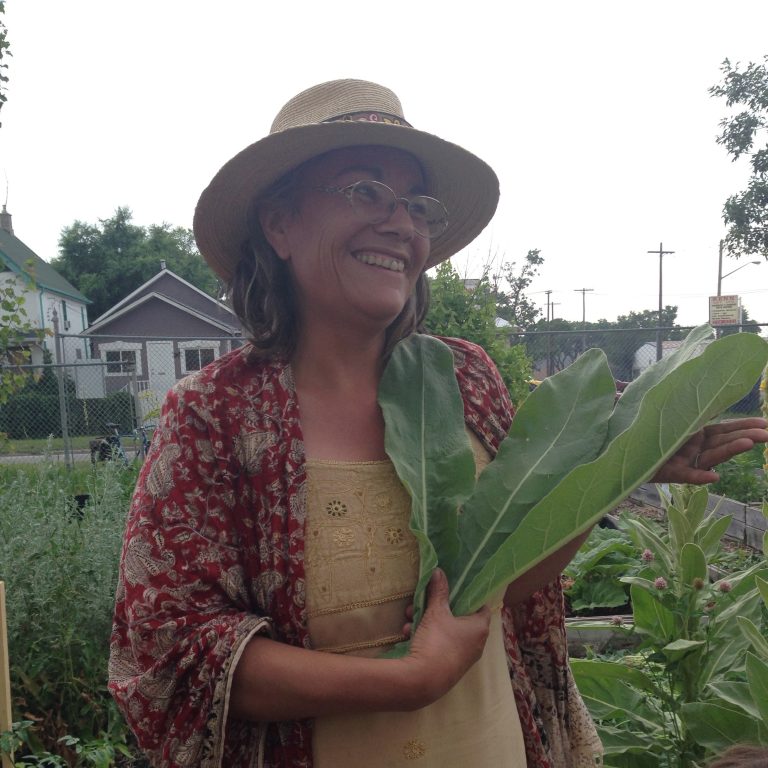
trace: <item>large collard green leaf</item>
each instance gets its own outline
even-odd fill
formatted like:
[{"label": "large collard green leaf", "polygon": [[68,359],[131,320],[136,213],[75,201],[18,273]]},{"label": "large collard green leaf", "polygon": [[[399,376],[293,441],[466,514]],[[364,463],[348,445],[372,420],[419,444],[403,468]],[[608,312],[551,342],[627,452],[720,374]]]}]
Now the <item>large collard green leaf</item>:
[{"label": "large collard green leaf", "polygon": [[[768,358],[768,344],[754,334],[737,334],[712,342],[702,355],[680,364],[646,392],[642,399],[637,416],[605,449],[598,458],[575,468],[549,493],[531,509],[513,533],[488,557],[479,573],[454,599],[454,611],[460,615],[476,611],[496,592],[588,529],[658,469],[690,435],[750,390]],[[506,464],[516,458],[507,454]],[[503,458],[501,452],[495,462]]]},{"label": "large collard green leaf", "polygon": [[636,417],[643,398],[648,391],[657,384],[673,370],[683,363],[698,356],[702,352],[703,346],[712,336],[713,332],[709,325],[701,325],[691,331],[679,347],[670,355],[661,359],[647,369],[635,380],[627,386],[618,401],[610,420],[607,438],[607,442],[611,441],[629,426]]},{"label": "large collard green leaf", "polygon": [[414,604],[416,623],[422,612],[425,589],[434,567],[454,561],[458,553],[457,510],[474,488],[475,464],[463,417],[463,404],[455,376],[453,354],[443,342],[425,335],[412,335],[396,346],[384,372],[379,388],[379,401],[386,423],[385,448],[401,481],[412,497],[411,528],[419,544],[420,558],[419,576]]},{"label": "large collard green leaf", "polygon": [[597,456],[604,440],[615,394],[615,384],[603,352],[592,348],[566,369],[547,379],[530,394],[515,416],[512,426],[496,457],[480,475],[474,492],[462,508],[458,523],[460,546],[459,558],[448,571],[452,598],[477,575],[485,562],[517,527],[531,508],[542,498],[574,467]]}]

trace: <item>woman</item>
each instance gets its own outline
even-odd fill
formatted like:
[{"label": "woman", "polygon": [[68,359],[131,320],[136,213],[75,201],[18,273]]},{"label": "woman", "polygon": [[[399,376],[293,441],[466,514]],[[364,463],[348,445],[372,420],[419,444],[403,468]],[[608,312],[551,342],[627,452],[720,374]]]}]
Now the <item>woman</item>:
[{"label": "woman", "polygon": [[[438,570],[429,587],[428,606],[407,658],[378,659],[382,649],[410,633],[405,617],[416,578],[417,548],[407,528],[409,502],[384,451],[384,422],[376,398],[383,362],[397,340],[416,330],[426,311],[426,271],[468,244],[492,218],[499,194],[494,171],[468,151],[408,126],[396,95],[373,83],[345,79],[310,88],[283,106],[268,135],[226,163],[203,193],[196,211],[195,232],[202,255],[225,282],[253,344],[220,359],[172,389],[134,496],[125,536],[110,663],[110,688],[154,766],[338,766],[418,764],[424,766],[579,766],[599,763],[600,745],[569,674],[558,574],[579,542],[552,556],[475,615],[457,618],[449,612],[445,579]],[[450,339],[478,470],[489,461],[509,428],[513,410],[497,372],[481,349]],[[760,419],[699,434],[663,469],[661,480],[707,482],[717,476],[706,468],[768,436]]]}]

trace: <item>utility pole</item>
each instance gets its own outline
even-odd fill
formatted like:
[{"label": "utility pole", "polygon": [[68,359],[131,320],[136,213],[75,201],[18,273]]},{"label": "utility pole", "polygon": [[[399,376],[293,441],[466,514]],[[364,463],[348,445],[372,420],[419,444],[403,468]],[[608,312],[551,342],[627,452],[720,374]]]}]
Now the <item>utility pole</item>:
[{"label": "utility pole", "polygon": [[553,290],[545,290],[547,298],[547,312],[546,316],[547,322],[547,352],[546,375],[547,377],[551,375],[552,345],[551,332],[549,325],[550,323],[550,297]]},{"label": "utility pole", "polygon": [[661,329],[663,326],[662,318],[663,310],[662,287],[662,279],[663,269],[662,264],[664,255],[674,254],[674,251],[664,251],[661,241],[658,251],[649,250],[648,254],[658,254],[659,258],[659,297],[658,320],[656,347],[656,361],[662,360],[662,333]]},{"label": "utility pole", "polygon": [[723,248],[724,243],[722,239],[719,242],[719,250],[718,271],[717,296],[720,297],[721,295],[722,270]]},{"label": "utility pole", "polygon": [[586,320],[585,297],[586,292],[591,292],[595,289],[589,288],[582,288],[580,289],[574,289],[574,292],[582,292],[582,328],[583,332],[582,343],[582,353],[586,350]]}]

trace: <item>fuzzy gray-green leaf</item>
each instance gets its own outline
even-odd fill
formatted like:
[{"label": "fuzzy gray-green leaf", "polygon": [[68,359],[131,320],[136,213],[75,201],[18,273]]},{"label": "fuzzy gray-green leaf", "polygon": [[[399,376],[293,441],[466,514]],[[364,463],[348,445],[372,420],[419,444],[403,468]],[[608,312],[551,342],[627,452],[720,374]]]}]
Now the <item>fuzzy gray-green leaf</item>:
[{"label": "fuzzy gray-green leaf", "polygon": [[702,355],[677,366],[643,395],[637,416],[606,448],[598,458],[575,468],[527,514],[518,527],[486,561],[481,571],[455,599],[455,613],[464,614],[476,610],[496,591],[534,566],[591,526],[657,470],[691,434],[749,391],[760,374],[768,356],[768,344],[754,334],[737,334],[712,342]]},{"label": "fuzzy gray-green leaf", "polygon": [[531,508],[575,466],[595,457],[603,444],[615,393],[615,384],[603,352],[594,348],[583,355],[565,370],[545,380],[527,399],[515,416],[512,426],[495,459],[482,471],[473,495],[463,506],[459,521],[460,556],[456,567],[448,571],[452,597],[479,572],[484,563],[516,528]]},{"label": "fuzzy gray-green leaf", "polygon": [[379,389],[379,401],[386,422],[385,447],[401,481],[412,497],[411,527],[419,544],[420,568],[415,600],[415,623],[419,620],[423,607],[423,595],[433,569],[438,563],[442,566],[455,560],[458,552],[457,509],[474,487],[475,465],[463,418],[463,404],[455,376],[453,354],[443,342],[425,335],[413,335],[396,345],[382,377]]}]

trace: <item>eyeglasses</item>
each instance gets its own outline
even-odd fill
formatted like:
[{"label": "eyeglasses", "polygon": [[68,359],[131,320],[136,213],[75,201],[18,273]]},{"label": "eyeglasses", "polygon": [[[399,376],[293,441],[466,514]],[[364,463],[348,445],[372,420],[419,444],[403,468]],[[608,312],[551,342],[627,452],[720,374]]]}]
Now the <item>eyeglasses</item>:
[{"label": "eyeglasses", "polygon": [[444,232],[448,225],[448,213],[444,205],[437,199],[419,194],[411,198],[398,197],[390,187],[380,182],[372,180],[362,180],[345,187],[334,187],[318,186],[314,188],[320,192],[344,194],[356,214],[371,224],[378,224],[388,220],[394,213],[400,203],[404,203],[413,223],[414,231],[420,236],[431,239],[435,238]]}]

